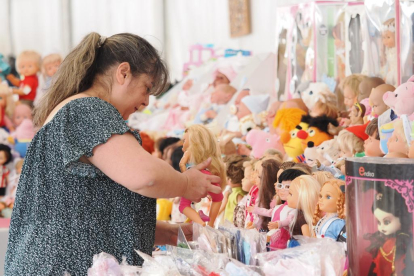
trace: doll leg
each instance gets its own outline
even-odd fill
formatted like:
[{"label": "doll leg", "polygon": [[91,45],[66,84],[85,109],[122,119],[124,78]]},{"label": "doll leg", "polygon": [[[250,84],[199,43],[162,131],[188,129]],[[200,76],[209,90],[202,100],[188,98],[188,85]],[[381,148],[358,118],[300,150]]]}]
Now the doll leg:
[{"label": "doll leg", "polygon": [[218,202],[212,202],[209,215],[210,219],[209,223],[208,224],[209,226],[214,228],[214,223],[218,215],[221,205],[222,202],[220,201]]},{"label": "doll leg", "polygon": [[195,222],[201,225],[205,226],[206,224],[201,218],[199,214],[193,209],[190,207],[185,207],[182,213],[185,215],[194,222]]}]

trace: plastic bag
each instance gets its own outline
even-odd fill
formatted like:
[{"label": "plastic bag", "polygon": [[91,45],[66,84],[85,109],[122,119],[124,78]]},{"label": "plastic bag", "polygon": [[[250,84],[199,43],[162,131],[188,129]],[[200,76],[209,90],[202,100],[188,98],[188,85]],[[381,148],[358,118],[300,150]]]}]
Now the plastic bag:
[{"label": "plastic bag", "polygon": [[139,275],[138,273],[140,269],[137,267],[128,265],[124,257],[120,265],[118,261],[114,256],[106,253],[102,252],[100,254],[94,255],[92,267],[88,269],[88,276],[99,276],[103,275],[108,276],[132,276]]},{"label": "plastic bag", "polygon": [[158,261],[154,258],[140,251],[136,250],[135,250],[140,257],[144,259],[144,263],[141,270],[141,274],[139,275],[152,276],[164,276],[169,275],[173,276],[180,275],[180,274],[177,269],[173,268],[167,266],[165,262],[160,262]]}]

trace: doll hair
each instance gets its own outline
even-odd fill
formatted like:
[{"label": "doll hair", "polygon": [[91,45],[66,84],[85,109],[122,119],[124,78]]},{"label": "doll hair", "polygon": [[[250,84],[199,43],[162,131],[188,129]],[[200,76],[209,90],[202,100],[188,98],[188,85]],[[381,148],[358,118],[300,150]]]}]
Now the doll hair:
[{"label": "doll hair", "polygon": [[324,171],[317,171],[312,173],[312,176],[322,185],[328,181],[328,180],[335,179],[331,172]]},{"label": "doll hair", "polygon": [[354,104],[355,108],[357,109],[358,113],[361,112],[361,118],[363,118],[364,117],[366,112],[366,108],[364,104],[361,104],[357,102],[357,103]]},{"label": "doll hair", "polygon": [[284,109],[279,109],[276,114],[273,124],[274,128],[279,128],[285,131],[289,131],[295,128],[295,126],[299,124],[302,120],[305,115],[305,119],[308,119],[306,112],[301,109],[297,108],[286,108]]},{"label": "doll hair", "polygon": [[387,20],[383,23],[382,30],[383,31],[388,31],[396,33],[395,32],[395,18],[391,18]]},{"label": "doll hair", "polygon": [[51,54],[50,54],[44,57],[42,61],[41,71],[44,76],[46,76],[46,65],[57,62],[61,63],[62,62],[62,58],[59,54],[55,53]]},{"label": "doll hair", "polygon": [[312,173],[312,168],[306,164],[304,163],[295,163],[293,167],[291,168],[299,170],[303,172],[308,175],[311,175]]},{"label": "doll hair", "polygon": [[[267,160],[263,161],[262,165],[263,169],[261,177],[261,183],[259,191],[259,200],[258,207],[269,209],[270,208],[270,204],[276,193],[274,182],[275,184],[277,181],[277,173],[281,164],[282,163],[272,159]],[[261,219],[262,223],[260,228],[268,231],[268,223],[270,222],[271,218],[258,215]]]},{"label": "doll hair", "polygon": [[12,157],[11,148],[8,146],[4,144],[0,144],[0,151],[4,151],[6,158],[6,162],[2,165],[5,165],[9,163],[12,159]]},{"label": "doll hair", "polygon": [[32,61],[34,61],[39,69],[40,69],[41,61],[41,57],[37,52],[28,50],[30,51],[24,51],[20,53],[16,60],[16,67],[17,71],[19,69],[19,65],[22,59],[29,58],[27,59],[32,59]]},{"label": "doll hair", "polygon": [[298,191],[298,200],[297,209],[302,210],[305,219],[308,225],[310,233],[312,233],[313,221],[313,217],[321,188],[320,183],[316,179],[309,175],[303,175],[294,179],[290,184],[290,188],[294,189]]},{"label": "doll hair", "polygon": [[338,162],[336,162],[334,166],[336,166],[334,167],[340,170],[343,165],[345,165],[345,161],[347,160],[344,159],[339,160]]},{"label": "doll hair", "polygon": [[338,115],[338,108],[334,105],[330,103],[325,103],[321,100],[318,100],[315,104],[313,108],[316,109],[316,108],[318,109],[324,114],[328,117],[335,119],[337,119]]},{"label": "doll hair", "polygon": [[227,157],[224,160],[226,164],[226,173],[228,178],[230,178],[231,183],[236,184],[241,184],[241,182],[244,177],[244,169],[245,171],[244,163],[250,159],[248,157],[244,157],[237,155],[231,155]]},{"label": "doll hair", "polygon": [[344,91],[344,88],[348,86],[349,87],[354,91],[356,97],[358,97],[360,93],[359,86],[362,81],[368,77],[361,74],[352,74],[344,79],[341,83],[340,86],[342,91]]},{"label": "doll hair", "polygon": [[339,146],[341,150],[349,151],[353,154],[364,151],[364,141],[356,136],[352,133],[345,129],[339,133],[337,140]]},{"label": "doll hair", "polygon": [[292,168],[296,163],[292,161],[286,161],[284,162],[280,165],[280,169],[285,170]]},{"label": "doll hair", "polygon": [[102,36],[95,32],[91,32],[66,56],[54,77],[54,81],[49,89],[42,98],[34,113],[34,122],[35,126],[41,127],[52,110],[60,103],[71,96],[78,94],[92,87],[94,83],[102,86],[110,91],[111,80],[108,76],[118,64],[125,62],[129,63],[132,76],[135,78],[143,74],[147,74],[152,80],[153,85],[149,94],[157,96],[164,92],[168,82],[168,71],[157,50],[146,40],[136,35],[128,33],[124,33],[116,34],[107,38]]},{"label": "doll hair", "polygon": [[283,155],[279,150],[273,149],[267,149],[264,153],[264,155],[263,153],[264,158],[271,157],[277,157],[275,158],[279,159],[279,161],[283,160]]},{"label": "doll hair", "polygon": [[[345,201],[345,195],[342,190],[341,187],[345,187],[345,182],[341,180],[337,179],[330,179],[323,184],[321,188],[322,189],[325,185],[329,184],[333,186],[336,190],[337,191],[339,196],[338,197],[336,205],[337,205],[337,210],[338,216],[341,220],[345,218],[345,211],[344,207]],[[322,212],[319,207],[319,204],[317,204],[313,219],[313,224],[317,224],[318,222],[323,216]]]},{"label": "doll hair", "polygon": [[160,143],[158,148],[162,156],[164,155],[164,151],[167,147],[176,143],[179,141],[180,141],[180,139],[175,137],[167,137],[163,139],[162,139]]},{"label": "doll hair", "polygon": [[173,167],[176,171],[181,172],[179,165],[181,159],[182,159],[184,152],[182,150],[183,146],[177,146],[179,147],[175,148],[171,155],[171,162]]},{"label": "doll hair", "polygon": [[380,138],[378,128],[378,118],[375,118],[371,120],[371,121],[367,126],[365,133],[370,136],[374,135],[375,133],[375,139],[380,140]]},{"label": "doll hair", "polygon": [[189,145],[188,150],[190,154],[190,162],[194,164],[199,164],[211,157],[211,163],[208,167],[208,169],[213,175],[217,175],[222,179],[221,186],[222,190],[226,185],[226,173],[224,164],[221,158],[221,154],[219,146],[216,138],[212,132],[203,125],[196,124],[187,128],[185,132],[189,134]]}]

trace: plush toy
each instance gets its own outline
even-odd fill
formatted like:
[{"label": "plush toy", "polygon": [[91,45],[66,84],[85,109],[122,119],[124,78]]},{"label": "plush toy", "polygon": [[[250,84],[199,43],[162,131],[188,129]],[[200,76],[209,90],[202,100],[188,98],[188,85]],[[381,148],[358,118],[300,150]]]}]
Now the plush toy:
[{"label": "plush toy", "polygon": [[320,82],[318,83],[309,83],[309,84],[308,88],[301,92],[300,91],[300,95],[303,101],[310,111],[318,100],[321,100],[326,103],[330,103],[337,104],[337,99],[335,94],[330,91],[328,85],[324,83]]},{"label": "plush toy", "polygon": [[238,134],[240,136],[239,131],[240,133],[239,124],[239,117],[243,118],[242,117],[239,112],[240,110],[241,100],[246,97],[250,95],[250,89],[243,89],[243,90],[236,94],[236,97],[233,105],[230,106],[230,111],[231,115],[230,115],[225,123],[225,130],[229,132],[234,132]]},{"label": "plush toy", "polygon": [[412,159],[413,157],[414,159],[414,121],[411,121],[410,124],[411,124],[410,141],[411,141],[410,144],[409,152],[408,157]]},{"label": "plush toy", "polygon": [[280,145],[279,141],[279,137],[263,131],[261,130],[253,129],[248,133],[246,137],[246,141],[252,148],[251,156],[252,155],[256,158],[261,158],[266,150],[269,149],[279,149]]},{"label": "plush toy", "polygon": [[332,165],[335,161],[339,158],[340,152],[339,146],[335,137],[333,139],[325,141],[322,143],[317,147],[316,148],[318,152],[323,158],[322,160],[319,160],[323,165],[328,166]]},{"label": "plush toy", "polygon": [[325,161],[324,157],[317,151],[317,149],[312,141],[310,141],[309,143],[308,141],[307,147],[304,151],[305,159],[306,164],[311,167],[313,167],[317,165],[317,160],[321,162]]},{"label": "plush toy", "polygon": [[[281,136],[281,140],[283,144],[285,151],[290,158],[294,158],[299,155],[303,154],[304,149],[303,151],[302,143],[301,139],[297,136],[297,133],[302,130],[305,131],[308,129],[309,123],[311,117],[307,115],[303,114],[300,121],[292,130],[288,131],[284,131]],[[286,116],[289,120],[294,118],[290,116]]]},{"label": "plush toy", "polygon": [[0,82],[1,82],[6,80],[6,76],[11,73],[11,68],[9,64],[4,60],[4,56],[0,53]]},{"label": "plush toy", "polygon": [[21,123],[12,134],[11,136],[15,139],[15,145],[14,150],[18,152],[22,158],[24,158],[31,141],[34,137],[35,133],[34,130],[34,126],[32,121],[28,119],[24,119]]},{"label": "plush toy", "polygon": [[384,103],[390,107],[394,111],[397,116],[407,115],[410,120],[414,120],[414,76],[412,76],[406,83],[402,84],[393,92],[388,92],[383,95],[383,99]]},{"label": "plush toy", "polygon": [[304,150],[307,146],[308,142],[312,141],[314,144],[314,146],[319,146],[323,142],[332,139],[333,137],[328,131],[328,125],[331,124],[338,127],[338,122],[335,120],[324,115],[323,116],[315,117],[310,119],[309,126],[306,131],[302,130],[298,132],[297,136],[302,140],[302,147]]}]

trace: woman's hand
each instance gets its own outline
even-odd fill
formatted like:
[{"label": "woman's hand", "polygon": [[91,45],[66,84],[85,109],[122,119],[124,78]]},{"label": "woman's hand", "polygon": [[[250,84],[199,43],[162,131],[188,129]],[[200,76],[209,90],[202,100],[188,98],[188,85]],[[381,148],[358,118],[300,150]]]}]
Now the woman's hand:
[{"label": "woman's hand", "polygon": [[183,173],[187,178],[187,187],[184,193],[183,197],[190,200],[194,202],[200,202],[202,198],[206,197],[209,191],[210,192],[218,194],[222,192],[221,187],[213,185],[212,183],[220,183],[221,181],[220,177],[214,175],[210,175],[204,174],[200,171],[207,168],[211,162],[211,158],[207,159],[207,160],[188,170]]}]

